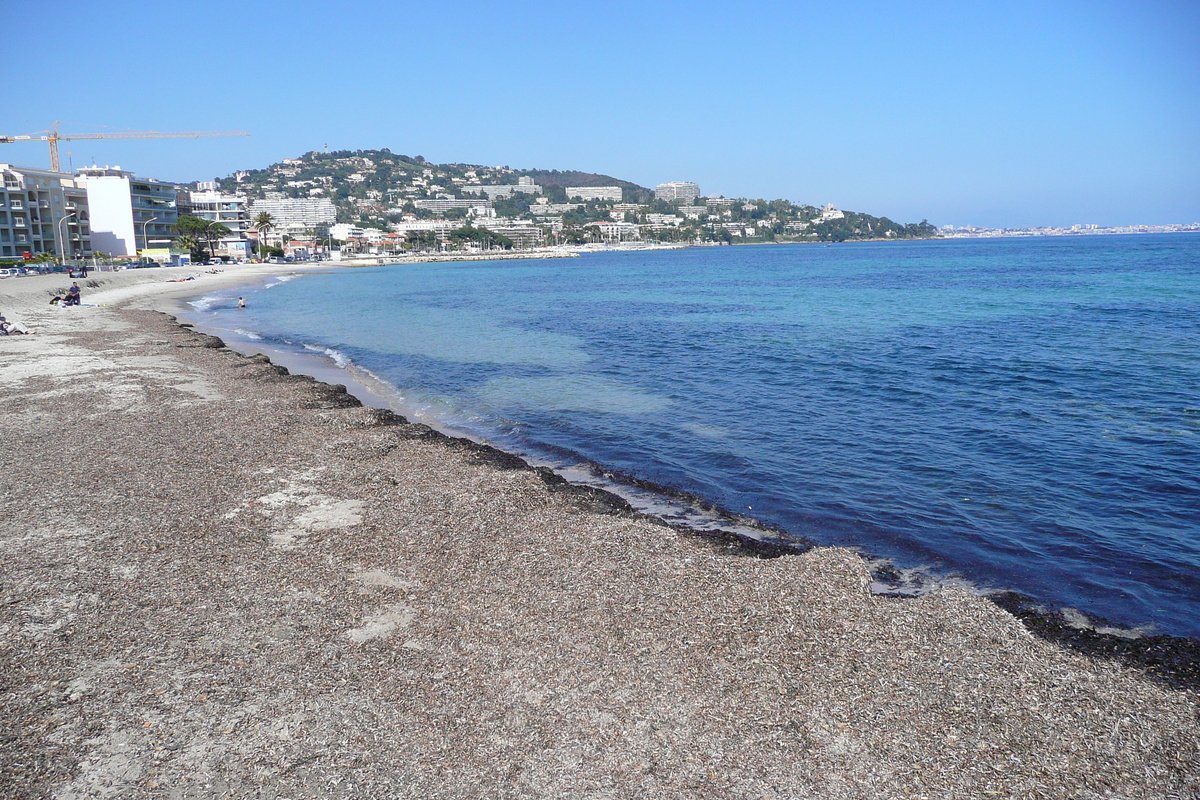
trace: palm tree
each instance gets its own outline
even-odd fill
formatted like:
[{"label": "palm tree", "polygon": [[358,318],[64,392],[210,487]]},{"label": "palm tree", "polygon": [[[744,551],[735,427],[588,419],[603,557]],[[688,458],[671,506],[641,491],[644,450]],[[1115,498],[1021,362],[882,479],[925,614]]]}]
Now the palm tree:
[{"label": "palm tree", "polygon": [[259,254],[260,260],[263,256],[263,251],[265,247],[265,234],[275,227],[273,218],[269,212],[263,211],[256,216],[252,224],[259,234]]}]

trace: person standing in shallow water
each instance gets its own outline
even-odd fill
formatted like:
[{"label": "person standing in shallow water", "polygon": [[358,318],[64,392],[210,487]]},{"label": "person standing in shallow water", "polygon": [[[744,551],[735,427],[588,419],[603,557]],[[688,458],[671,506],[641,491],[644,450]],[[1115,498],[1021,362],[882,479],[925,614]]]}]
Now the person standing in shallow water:
[{"label": "person standing in shallow water", "polygon": [[245,309],[246,305],[244,298],[240,297],[239,296],[237,307]]}]

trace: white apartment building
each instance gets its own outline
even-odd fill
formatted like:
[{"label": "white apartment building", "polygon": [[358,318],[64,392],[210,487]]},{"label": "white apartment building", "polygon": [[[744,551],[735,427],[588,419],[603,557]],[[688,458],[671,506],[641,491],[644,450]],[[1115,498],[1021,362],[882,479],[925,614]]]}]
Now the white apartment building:
[{"label": "white apartment building", "polygon": [[0,259],[23,259],[28,252],[31,257],[47,253],[67,259],[91,256],[90,215],[86,191],[79,187],[72,174],[16,166],[0,163]]},{"label": "white apartment building", "polygon": [[444,212],[456,209],[484,209],[490,207],[491,199],[417,199],[412,201],[415,209],[439,212]]},{"label": "white apartment building", "polygon": [[510,239],[516,248],[527,249],[539,246],[544,243],[545,233],[541,228],[536,226],[529,220],[506,218],[497,218],[478,222],[478,227],[486,229]]},{"label": "white apartment building", "polygon": [[347,223],[337,223],[329,227],[329,233],[335,240],[346,241],[365,238],[366,234],[364,229],[355,225]]},{"label": "white apartment building", "polygon": [[667,214],[651,213],[646,215],[647,222],[652,225],[660,225],[678,226],[684,222],[683,218],[675,215]]},{"label": "white apartment building", "polygon": [[582,208],[583,204],[575,204],[567,203],[563,204],[547,203],[536,203],[529,206],[530,213],[536,215],[559,215],[573,211]]},{"label": "white apartment building", "polygon": [[241,194],[223,194],[215,190],[188,193],[188,211],[194,216],[221,224],[230,230],[230,235],[221,240],[222,244],[227,240],[231,242],[247,240],[247,233],[253,229],[246,197]]},{"label": "white apartment building", "polygon": [[464,223],[445,220],[418,220],[412,219],[389,225],[391,230],[402,235],[414,232],[421,232],[432,231],[440,234],[444,234],[461,227]]},{"label": "white apartment building", "polygon": [[336,221],[336,209],[329,198],[272,198],[252,200],[247,213],[251,221],[264,211],[271,215],[277,228],[295,229],[299,230],[312,229],[328,226]]},{"label": "white apartment building", "polygon": [[610,242],[635,241],[640,239],[639,226],[633,223],[612,221],[613,222],[598,222],[588,223],[584,228],[593,228],[601,235],[604,241]]},{"label": "white apartment building", "polygon": [[677,200],[684,200],[690,202],[701,196],[700,187],[695,182],[668,182],[657,185],[655,191],[655,199],[670,201]]},{"label": "white apartment building", "polygon": [[173,184],[137,177],[134,173],[122,170],[119,166],[105,167],[92,166],[78,170],[76,179],[86,190],[91,215],[92,243],[95,250],[117,256],[135,256],[143,249],[170,247],[178,234],[173,230],[178,218],[177,194],[178,188]]},{"label": "white apartment building", "polygon": [[473,194],[482,194],[487,196],[490,201],[500,197],[508,197],[515,193],[535,194],[542,195],[542,187],[538,185],[529,176],[520,176],[517,184],[501,185],[486,185],[474,184],[462,186],[462,192]]},{"label": "white apartment building", "polygon": [[604,187],[566,187],[565,191],[569,199],[577,199],[585,201],[604,201],[621,202],[623,196],[621,186],[606,186]]}]

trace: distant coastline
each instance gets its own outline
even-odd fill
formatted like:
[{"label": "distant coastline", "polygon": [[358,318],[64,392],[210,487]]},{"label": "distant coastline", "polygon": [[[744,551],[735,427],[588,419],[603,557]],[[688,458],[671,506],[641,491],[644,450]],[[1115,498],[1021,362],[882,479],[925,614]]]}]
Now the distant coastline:
[{"label": "distant coastline", "polygon": [[1161,225],[1137,225],[1104,227],[1092,225],[1075,225],[1067,227],[1050,226],[1019,228],[992,228],[969,226],[946,226],[939,228],[940,238],[993,238],[1016,237],[1052,236],[1126,235],[1131,234],[1190,233],[1200,232],[1200,222],[1189,224]]}]

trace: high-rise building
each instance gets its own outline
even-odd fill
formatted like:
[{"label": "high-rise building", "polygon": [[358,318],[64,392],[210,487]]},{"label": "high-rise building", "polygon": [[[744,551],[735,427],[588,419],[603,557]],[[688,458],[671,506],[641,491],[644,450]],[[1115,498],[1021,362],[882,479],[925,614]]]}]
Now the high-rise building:
[{"label": "high-rise building", "polygon": [[536,184],[530,176],[519,176],[517,184],[497,185],[486,185],[474,184],[464,185],[461,189],[463,193],[481,195],[486,195],[489,200],[508,197],[515,193],[535,194],[540,195],[543,191],[541,186]]},{"label": "high-rise building", "polygon": [[621,186],[605,186],[603,187],[566,187],[565,191],[568,199],[579,199],[585,201],[604,201],[621,202],[623,196]]},{"label": "high-rise building", "polygon": [[277,228],[317,229],[333,224],[336,220],[336,209],[330,198],[276,198],[274,199],[258,199],[251,201],[248,213],[251,221],[264,211],[270,214]]},{"label": "high-rise building", "polygon": [[27,252],[32,256],[50,254],[67,259],[92,256],[90,213],[86,191],[79,187],[73,174],[0,164],[0,258],[22,258]]},{"label": "high-rise building", "polygon": [[246,257],[249,253],[248,233],[251,229],[246,197],[242,195],[228,195],[216,190],[190,192],[188,198],[188,213],[200,218],[223,225],[230,230],[230,234],[221,238],[217,249],[224,251],[224,255],[239,257]]},{"label": "high-rise building", "polygon": [[696,198],[701,196],[700,187],[695,182],[666,182],[658,185],[655,190],[655,199],[668,201],[679,200],[692,201]]},{"label": "high-rise building", "polygon": [[170,247],[178,235],[174,230],[178,217],[176,193],[179,189],[176,185],[139,177],[118,167],[93,167],[80,168],[77,180],[86,190],[91,213],[92,243],[96,250],[118,256],[134,256],[144,249]]}]

